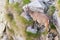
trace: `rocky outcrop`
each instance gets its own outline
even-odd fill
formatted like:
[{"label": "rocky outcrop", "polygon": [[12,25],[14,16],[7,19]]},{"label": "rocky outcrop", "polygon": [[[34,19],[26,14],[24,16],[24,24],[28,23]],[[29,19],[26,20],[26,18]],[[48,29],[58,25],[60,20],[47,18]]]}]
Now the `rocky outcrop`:
[{"label": "rocky outcrop", "polygon": [[44,10],[46,7],[44,3],[43,2],[35,1],[33,2],[32,2],[24,6],[23,7],[24,11],[26,11],[27,6],[33,11],[44,12]]},{"label": "rocky outcrop", "polygon": [[5,8],[4,8],[6,1],[4,0],[0,0],[0,40],[7,40],[7,38],[5,34],[4,30],[7,31],[5,30],[6,26],[5,14]]},{"label": "rocky outcrop", "polygon": [[59,34],[60,34],[59,29],[60,31],[60,14],[59,3],[58,4],[59,0],[56,0],[56,6],[55,4],[56,9],[53,15],[53,22]]},{"label": "rocky outcrop", "polygon": [[[12,40],[26,40],[25,30],[28,32],[30,32],[34,34],[35,33],[36,34],[38,32],[38,33],[42,33],[37,38],[34,38],[34,40],[59,40],[59,38],[58,35],[57,35],[58,33],[60,34],[59,30],[60,31],[60,14],[59,15],[60,11],[58,10],[58,11],[55,11],[55,13],[53,14],[53,22],[57,30],[57,31],[54,32],[53,30],[52,32],[47,32],[44,25],[41,26],[39,23],[40,20],[43,20],[41,21],[42,24],[42,21],[44,21],[47,18],[43,17],[41,15],[39,15],[39,12],[41,12],[42,15],[44,13],[46,14],[47,10],[50,10],[48,9],[50,5],[55,5],[53,0],[30,0],[31,2],[29,4],[27,4],[25,6],[23,6],[23,9],[24,10],[21,15],[17,15],[17,12],[15,10],[12,10],[13,8],[12,8],[8,10],[9,13],[11,13],[14,16],[13,18],[14,18],[14,23],[10,23],[8,22],[8,24],[7,23],[6,19],[5,18],[4,15],[5,15],[5,10],[4,10],[5,1],[4,0],[1,0],[1,2],[0,3],[2,3],[2,5],[0,6],[1,8],[0,8],[1,10],[0,10],[0,40],[11,40],[10,38],[10,35],[12,37]],[[33,17],[31,17],[31,15],[29,15],[29,12],[27,11],[28,10],[27,7],[29,7],[31,11],[34,11],[36,13],[33,15],[37,17],[34,17],[34,19],[38,18],[38,20],[39,20],[38,23],[34,23],[33,25],[28,25],[28,27],[25,26],[25,25],[22,24],[19,18],[20,16],[23,16],[25,19],[27,19],[28,21],[31,20]],[[21,0],[9,0],[9,2],[11,5],[12,3],[16,3],[17,2],[19,3],[21,2]],[[10,31],[12,31],[12,32],[9,32],[9,29],[11,29],[12,27],[13,31],[11,30]],[[15,25],[13,26],[12,25],[15,23]],[[34,13],[32,12],[32,14]],[[15,26],[17,26],[16,28]],[[12,32],[14,32],[14,34]],[[39,18],[38,17],[39,16]],[[35,21],[33,20],[33,21]],[[33,26],[33,25],[35,25]],[[33,39],[33,38],[31,37]],[[3,3],[2,2],[3,2]],[[7,12],[7,11],[6,11]],[[51,11],[50,11],[51,12]],[[49,13],[49,12],[48,13]],[[53,12],[52,12],[53,13]],[[37,14],[38,13],[38,14]],[[36,14],[36,15],[35,15]],[[37,15],[37,16],[36,16]],[[16,23],[15,23],[16,22]],[[46,22],[45,23],[46,23]],[[43,23],[44,24],[44,23]],[[8,25],[8,26],[7,25]],[[7,27],[6,26],[7,26]],[[25,29],[26,28],[26,29]],[[49,28],[48,28],[49,29]],[[50,30],[51,31],[51,30]],[[45,32],[46,31],[46,32]],[[58,31],[58,32],[57,31]],[[57,33],[56,32],[57,32]]]},{"label": "rocky outcrop", "polygon": [[60,19],[58,11],[55,11],[54,15],[53,13],[53,23],[54,23],[59,34],[60,34],[59,29],[60,31]]}]

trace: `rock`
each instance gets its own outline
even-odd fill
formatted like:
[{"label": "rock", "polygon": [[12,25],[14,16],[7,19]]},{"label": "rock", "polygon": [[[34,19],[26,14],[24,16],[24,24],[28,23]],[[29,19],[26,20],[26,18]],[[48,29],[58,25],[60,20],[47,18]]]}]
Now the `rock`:
[{"label": "rock", "polygon": [[48,2],[50,0],[30,0],[31,2],[38,1],[44,2]]},{"label": "rock", "polygon": [[37,1],[33,1],[35,2],[31,2],[28,6],[29,6],[31,10],[35,11],[39,11],[40,9],[40,12],[44,12],[45,5],[41,2]]},{"label": "rock", "polygon": [[30,0],[32,2],[37,1],[39,0]]},{"label": "rock", "polygon": [[36,34],[37,33],[37,29],[33,28],[31,26],[27,27],[27,30],[25,31],[30,32]]},{"label": "rock", "polygon": [[32,2],[24,6],[23,9],[26,10],[27,6],[33,11],[35,11],[44,12],[45,6],[46,8],[45,4],[42,4],[44,3],[37,1],[33,1],[35,2]]},{"label": "rock", "polygon": [[59,40],[59,37],[57,36],[56,35],[55,40]]},{"label": "rock", "polygon": [[22,1],[20,0],[9,0],[9,2],[10,4],[18,2],[19,3]]},{"label": "rock", "polygon": [[24,12],[20,15],[29,21],[30,19],[31,21],[31,18],[29,14]]},{"label": "rock", "polygon": [[49,5],[50,4],[54,3],[55,0],[29,0],[32,2],[36,1],[43,2],[44,2]]},{"label": "rock", "polygon": [[60,18],[58,12],[59,11],[55,11],[55,13],[53,15],[53,22],[56,27],[57,30],[60,35]]},{"label": "rock", "polygon": [[53,15],[53,21],[56,26],[58,26],[57,17],[58,19],[57,11],[55,11]]},{"label": "rock", "polygon": [[14,0],[9,0],[9,4],[10,4],[14,3]]},{"label": "rock", "polygon": [[5,25],[2,23],[0,23],[0,38],[3,34],[3,32],[5,28]]},{"label": "rock", "polygon": [[50,5],[55,5],[55,0],[49,0],[47,3]]},{"label": "rock", "polygon": [[0,22],[2,22],[4,18],[4,13],[0,13]]},{"label": "rock", "polygon": [[8,40],[8,36],[5,34],[4,33],[3,38],[0,39],[1,40]]},{"label": "rock", "polygon": [[51,0],[49,0],[44,0],[44,2],[47,2]]}]

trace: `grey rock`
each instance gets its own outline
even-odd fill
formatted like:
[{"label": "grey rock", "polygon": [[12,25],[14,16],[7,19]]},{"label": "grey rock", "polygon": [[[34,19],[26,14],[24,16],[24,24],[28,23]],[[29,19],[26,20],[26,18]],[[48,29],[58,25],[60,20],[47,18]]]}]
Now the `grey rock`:
[{"label": "grey rock", "polygon": [[10,4],[18,2],[19,3],[23,0],[9,0],[9,2]]},{"label": "grey rock", "polygon": [[28,26],[26,31],[29,32],[36,34],[37,33],[37,29],[33,28],[31,27],[33,26]]},{"label": "grey rock", "polygon": [[57,36],[56,35],[55,40],[59,40],[59,37]]},{"label": "grey rock", "polygon": [[5,28],[5,25],[2,23],[0,23],[0,38],[3,34],[3,32]]},{"label": "grey rock", "polygon": [[5,33],[2,38],[0,40],[8,40],[8,37]]},{"label": "grey rock", "polygon": [[58,26],[57,17],[57,11],[55,11],[53,15],[53,21],[56,26]]},{"label": "grey rock", "polygon": [[30,0],[31,2],[36,1],[47,2],[50,0]]},{"label": "grey rock", "polygon": [[60,17],[58,15],[58,11],[54,11],[56,12],[53,14],[53,23],[54,23],[59,34],[60,34]]},{"label": "grey rock", "polygon": [[23,9],[26,10],[27,6],[33,11],[35,11],[44,12],[45,6],[46,8],[45,4],[42,4],[44,3],[37,1],[33,1],[35,2],[32,2],[24,6]]}]

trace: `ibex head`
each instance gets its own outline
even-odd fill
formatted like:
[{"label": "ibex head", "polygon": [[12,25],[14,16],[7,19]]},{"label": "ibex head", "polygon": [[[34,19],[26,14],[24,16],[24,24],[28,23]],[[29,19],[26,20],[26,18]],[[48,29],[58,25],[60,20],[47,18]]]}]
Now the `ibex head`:
[{"label": "ibex head", "polygon": [[35,11],[32,11],[27,5],[27,9],[26,7],[28,13],[33,13]]}]

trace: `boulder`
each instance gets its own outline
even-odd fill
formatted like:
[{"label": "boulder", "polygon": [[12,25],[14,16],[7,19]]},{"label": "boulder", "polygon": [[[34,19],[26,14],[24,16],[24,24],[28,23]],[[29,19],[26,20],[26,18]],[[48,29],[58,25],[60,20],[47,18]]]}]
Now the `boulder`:
[{"label": "boulder", "polygon": [[31,27],[33,26],[28,26],[26,31],[32,33],[36,34],[37,33],[37,29],[33,28]]},{"label": "boulder", "polygon": [[56,35],[55,40],[59,40],[59,37],[57,36]]},{"label": "boulder", "polygon": [[18,2],[19,3],[22,1],[20,0],[9,0],[9,2],[10,4]]},{"label": "boulder", "polygon": [[45,4],[42,3],[44,2],[35,1],[33,2],[32,2],[24,6],[23,5],[23,10],[26,10],[27,6],[33,11],[34,11],[44,12],[45,7],[46,8]]},{"label": "boulder", "polygon": [[8,40],[8,37],[5,33],[2,38],[0,40]]},{"label": "boulder", "polygon": [[50,0],[29,0],[32,2],[37,1],[48,2]]},{"label": "boulder", "polygon": [[60,12],[56,10],[54,14],[53,15],[53,22],[59,34],[60,34],[60,17],[58,12]]},{"label": "boulder", "polygon": [[0,24],[0,38],[3,34],[3,32],[5,28],[5,24],[1,23]]}]

